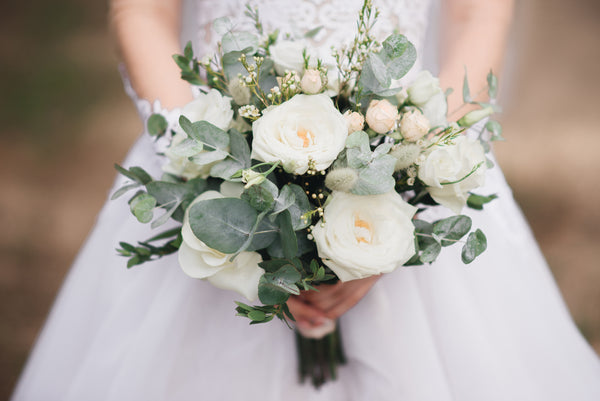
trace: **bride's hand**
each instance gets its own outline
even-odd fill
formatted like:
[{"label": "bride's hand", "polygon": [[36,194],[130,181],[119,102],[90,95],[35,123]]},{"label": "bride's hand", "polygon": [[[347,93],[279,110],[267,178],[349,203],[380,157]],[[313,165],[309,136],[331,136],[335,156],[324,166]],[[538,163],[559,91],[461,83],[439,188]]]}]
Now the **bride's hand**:
[{"label": "bride's hand", "polygon": [[[302,318],[312,318],[316,321],[321,321],[323,317],[334,320],[337,319],[354,306],[364,297],[379,278],[381,276],[372,276],[367,278],[338,283],[331,285],[322,285],[318,286],[318,291],[304,291],[299,296],[291,298],[293,306],[289,307],[294,315],[293,309],[301,304],[304,308],[302,311]],[[288,301],[288,307],[291,302]]]}]

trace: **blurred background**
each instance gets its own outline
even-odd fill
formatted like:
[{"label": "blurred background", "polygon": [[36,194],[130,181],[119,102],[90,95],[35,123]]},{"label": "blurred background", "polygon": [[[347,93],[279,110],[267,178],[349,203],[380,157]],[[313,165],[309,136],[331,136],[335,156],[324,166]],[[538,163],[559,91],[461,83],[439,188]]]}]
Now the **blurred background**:
[{"label": "blurred background", "polygon": [[[117,69],[117,59],[106,25],[107,6],[103,0],[81,2],[76,0],[31,0],[27,2],[3,2],[0,23],[0,230],[0,400],[8,397],[71,262],[93,224],[97,213],[105,200],[115,174],[112,164],[121,160],[142,129],[134,107],[123,91]],[[510,184],[533,229],[578,327],[595,349],[600,353],[600,150],[600,2],[596,0],[520,0],[517,9],[514,32],[505,78],[502,122],[507,142],[496,145],[496,152]]]}]

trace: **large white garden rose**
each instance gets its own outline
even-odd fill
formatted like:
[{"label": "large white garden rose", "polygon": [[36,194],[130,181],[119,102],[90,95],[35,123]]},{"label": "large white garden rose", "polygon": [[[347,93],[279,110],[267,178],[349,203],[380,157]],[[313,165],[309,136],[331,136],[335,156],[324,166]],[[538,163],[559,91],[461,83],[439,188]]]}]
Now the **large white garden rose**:
[{"label": "large white garden rose", "polygon": [[319,171],[328,168],[343,149],[348,135],[348,130],[346,121],[342,114],[336,109],[331,99],[325,93],[316,95],[297,95],[288,101],[263,111],[263,116],[253,123],[252,158],[266,162],[272,162],[281,161],[284,169],[289,173],[298,174],[304,174],[308,169],[310,160],[314,161],[314,168]]},{"label": "large white garden rose", "polygon": [[407,89],[407,93],[410,101],[421,109],[423,113],[432,126],[445,125],[447,124],[446,116],[447,112],[447,104],[444,93],[439,84],[439,79],[432,76],[429,71],[421,71],[411,85]]},{"label": "large white garden rose", "polygon": [[[440,204],[447,207],[458,214],[466,204],[468,196],[468,192],[483,185],[485,180],[486,162],[484,150],[478,140],[468,138],[464,136],[460,136],[455,139],[453,145],[433,147],[426,157],[425,161],[419,166],[418,178],[425,183],[432,198]],[[474,173],[470,174],[477,165],[480,165]],[[457,183],[444,185],[451,182]]]},{"label": "large white garden rose", "polygon": [[[178,252],[178,258],[180,266],[186,274],[194,278],[205,279],[218,288],[236,291],[251,301],[255,301],[258,297],[258,282],[264,271],[258,264],[262,261],[261,255],[255,252],[241,252],[234,260],[229,262],[231,255],[222,253],[209,247],[195,236],[190,225],[187,212],[183,221],[182,233],[183,240]],[[207,191],[195,199],[193,203],[203,200],[225,197],[217,191]]]},{"label": "large white garden rose", "polygon": [[405,263],[415,254],[413,216],[416,212],[417,208],[405,202],[397,192],[393,191],[384,194],[363,196],[334,191],[331,196],[324,210],[324,224],[319,223],[315,225],[313,232],[319,255],[325,264],[334,271],[342,282],[390,272]]}]

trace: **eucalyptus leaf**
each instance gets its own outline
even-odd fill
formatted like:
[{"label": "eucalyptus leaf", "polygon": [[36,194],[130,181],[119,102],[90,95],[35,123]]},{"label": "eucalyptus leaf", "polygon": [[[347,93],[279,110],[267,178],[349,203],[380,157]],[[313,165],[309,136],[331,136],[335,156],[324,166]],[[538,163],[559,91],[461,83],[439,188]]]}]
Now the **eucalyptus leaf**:
[{"label": "eucalyptus leaf", "polygon": [[260,184],[261,185],[253,185],[243,191],[241,198],[247,202],[255,209],[260,212],[272,210],[271,209],[274,203],[274,198],[271,192],[264,185]]},{"label": "eucalyptus leaf", "polygon": [[163,135],[166,131],[168,127],[168,123],[164,116],[160,114],[152,114],[148,119],[147,123],[147,127],[148,133],[152,136],[159,136]]},{"label": "eucalyptus leaf", "polygon": [[501,140],[505,140],[502,136],[502,127],[499,122],[493,120],[489,120],[486,124],[485,127],[492,135],[491,139],[492,141]]},{"label": "eucalyptus leaf", "polygon": [[209,151],[218,149],[225,150],[229,147],[230,137],[226,132],[207,121],[190,122],[186,117],[182,115],[179,120],[180,125],[185,132],[192,138],[198,142],[209,146],[205,146],[205,150]]},{"label": "eucalyptus leaf", "polygon": [[497,94],[498,81],[496,76],[494,75],[492,71],[490,71],[487,76],[488,92],[490,99],[495,99]]},{"label": "eucalyptus leaf", "polygon": [[215,19],[213,23],[213,28],[216,33],[220,36],[222,36],[233,29],[233,24],[230,18],[228,17],[221,17],[216,19]]},{"label": "eucalyptus leaf", "polygon": [[170,152],[177,156],[184,157],[189,157],[193,156],[197,154],[203,150],[203,145],[195,140],[191,138],[186,138],[185,140],[175,146],[170,147]]},{"label": "eucalyptus leaf", "polygon": [[390,191],[394,188],[396,182],[393,175],[396,160],[393,156],[387,155],[383,155],[370,162],[366,167],[359,170],[358,179],[351,192],[358,195],[373,195],[386,193]]},{"label": "eucalyptus leaf", "polygon": [[442,247],[438,242],[432,241],[434,242],[430,242],[427,246],[422,249],[422,252],[420,256],[420,260],[424,263],[429,263],[433,262],[436,259],[440,252]]},{"label": "eucalyptus leaf", "polygon": [[133,189],[140,187],[142,184],[136,182],[131,184],[125,185],[120,188],[111,196],[111,200],[114,200],[118,198],[130,190]]},{"label": "eucalyptus leaf", "polygon": [[467,73],[466,66],[465,68],[465,72],[463,82],[462,92],[463,100],[464,103],[469,103],[473,100],[471,96],[469,86]]},{"label": "eucalyptus leaf", "polygon": [[387,71],[391,78],[397,80],[403,77],[413,66],[416,60],[417,54],[414,45],[403,35],[399,34],[395,34],[389,36],[382,44],[382,51],[380,52],[380,56],[385,58]]},{"label": "eucalyptus leaf", "polygon": [[221,42],[223,54],[233,51],[241,51],[243,50],[246,54],[251,55],[255,54],[258,49],[259,45],[259,40],[257,36],[248,32],[227,32],[222,38]]},{"label": "eucalyptus leaf", "polygon": [[474,209],[478,210],[482,210],[484,205],[490,202],[498,197],[498,196],[494,194],[487,196],[479,195],[471,193],[470,194],[467,200],[467,206]]},{"label": "eucalyptus leaf", "polygon": [[272,215],[276,215],[286,210],[294,204],[295,200],[295,196],[293,191],[290,187],[290,185],[285,185],[281,190],[276,200],[275,198],[275,203],[273,209]]},{"label": "eucalyptus leaf", "polygon": [[280,214],[277,219],[278,224],[280,229],[279,234],[281,241],[283,251],[285,257],[290,259],[296,256],[298,249],[298,245],[295,231],[293,229],[291,217],[290,213],[286,210]]},{"label": "eucalyptus leaf", "polygon": [[433,233],[443,239],[441,242],[442,246],[448,246],[453,244],[467,234],[471,228],[472,222],[470,217],[463,215],[459,215],[455,216],[452,216],[448,218],[437,221],[433,227]]},{"label": "eucalyptus leaf", "polygon": [[216,149],[218,150],[201,152],[190,157],[189,160],[198,165],[202,166],[210,164],[219,161],[224,160],[228,156],[227,152],[220,149]]},{"label": "eucalyptus leaf", "polygon": [[461,256],[464,263],[467,264],[471,263],[474,259],[485,251],[487,247],[487,240],[483,232],[479,228],[475,231],[470,233],[467,239],[466,243],[463,247]]},{"label": "eucalyptus leaf", "polygon": [[135,216],[141,223],[147,223],[151,221],[153,217],[153,210],[156,206],[157,202],[155,198],[147,193],[143,192],[133,198],[130,202],[130,207],[131,211]]},{"label": "eucalyptus leaf", "polygon": [[291,215],[293,228],[297,231],[307,227],[310,225],[310,219],[304,219],[302,218],[304,214],[311,210],[311,205],[305,192],[301,187],[295,184],[290,184],[283,187],[284,188],[289,187],[290,191],[294,194],[295,202],[287,209]]}]

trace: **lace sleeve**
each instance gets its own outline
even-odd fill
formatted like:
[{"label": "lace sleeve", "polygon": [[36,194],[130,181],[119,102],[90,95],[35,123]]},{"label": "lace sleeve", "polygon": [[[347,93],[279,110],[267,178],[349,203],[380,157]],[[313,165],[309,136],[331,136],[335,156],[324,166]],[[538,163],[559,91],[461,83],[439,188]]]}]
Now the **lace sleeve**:
[{"label": "lace sleeve", "polygon": [[164,116],[168,124],[167,133],[153,141],[155,152],[162,155],[170,143],[171,139],[171,132],[175,129],[179,127],[178,121],[181,114],[181,108],[167,109],[162,107],[160,100],[156,100],[152,103],[146,99],[140,98],[132,86],[126,69],[124,64],[119,64],[119,70],[123,83],[126,94],[131,98],[135,105],[143,125],[143,135],[148,134],[147,127],[147,122],[150,116],[156,113]]}]

